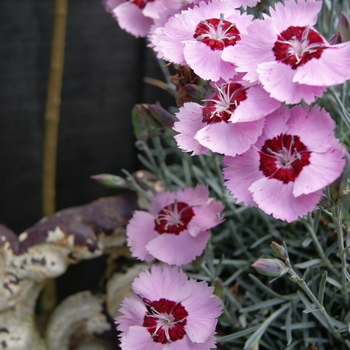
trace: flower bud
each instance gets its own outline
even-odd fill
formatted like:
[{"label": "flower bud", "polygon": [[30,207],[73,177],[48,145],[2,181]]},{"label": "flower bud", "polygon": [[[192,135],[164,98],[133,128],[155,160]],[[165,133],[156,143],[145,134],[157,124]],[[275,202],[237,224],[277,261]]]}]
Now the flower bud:
[{"label": "flower bud", "polygon": [[197,85],[195,84],[187,84],[183,87],[186,92],[193,100],[198,101],[205,99],[208,93],[208,89],[206,87]]},{"label": "flower bud", "polygon": [[284,246],[282,246],[279,244],[275,242],[272,242],[271,245],[271,247],[273,251],[276,256],[284,261],[290,258],[287,251]]},{"label": "flower bud", "polygon": [[127,183],[125,179],[121,177],[109,174],[97,174],[99,175],[95,175],[91,176],[91,178],[106,186],[110,187],[119,188],[123,187],[121,188],[127,187]]},{"label": "flower bud", "polygon": [[332,199],[327,196],[328,195],[323,194],[320,201],[319,200],[318,206],[327,210],[330,210],[334,205],[334,203]]},{"label": "flower bud", "polygon": [[339,197],[337,203],[340,204],[346,203],[350,203],[350,190],[346,190],[342,192]]},{"label": "flower bud", "polygon": [[339,19],[339,30],[341,41],[342,42],[346,42],[350,41],[350,21],[348,17],[342,12]]},{"label": "flower bud", "polygon": [[288,270],[289,269],[281,260],[275,259],[266,259],[262,258],[255,261],[252,265],[252,267],[260,274],[272,277],[280,277],[284,275]]},{"label": "flower bud", "polygon": [[157,104],[136,104],[132,111],[132,120],[134,131],[135,137],[139,140],[145,141],[149,138],[155,137],[160,135],[164,133],[165,129],[172,127],[175,120],[174,115],[163,108]]},{"label": "flower bud", "polygon": [[350,41],[350,21],[348,17],[342,12],[339,18],[339,29],[329,40],[330,45],[334,45]]}]

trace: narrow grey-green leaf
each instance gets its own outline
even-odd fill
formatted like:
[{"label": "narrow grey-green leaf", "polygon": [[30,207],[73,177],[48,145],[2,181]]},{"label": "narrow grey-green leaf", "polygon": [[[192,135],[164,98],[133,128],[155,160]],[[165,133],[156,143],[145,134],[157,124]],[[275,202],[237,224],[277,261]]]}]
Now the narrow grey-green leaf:
[{"label": "narrow grey-green leaf", "polygon": [[291,303],[287,303],[283,305],[279,309],[274,312],[267,318],[266,318],[264,322],[262,322],[258,328],[248,339],[245,344],[243,349],[249,349],[249,348],[252,344],[260,339],[264,333],[271,323],[289,307],[291,306]]},{"label": "narrow grey-green leaf", "polygon": [[325,271],[322,275],[322,277],[320,283],[318,294],[318,301],[319,301],[321,305],[323,305],[325,289],[326,284],[327,280],[327,271]]},{"label": "narrow grey-green leaf", "polygon": [[285,324],[286,334],[287,342],[287,346],[291,344],[292,342],[292,327],[291,329],[292,315],[293,309],[294,308],[290,307],[287,312],[286,317]]},{"label": "narrow grey-green leaf", "polygon": [[321,259],[313,259],[300,263],[293,265],[298,268],[303,269],[317,265],[321,265],[322,262]]}]

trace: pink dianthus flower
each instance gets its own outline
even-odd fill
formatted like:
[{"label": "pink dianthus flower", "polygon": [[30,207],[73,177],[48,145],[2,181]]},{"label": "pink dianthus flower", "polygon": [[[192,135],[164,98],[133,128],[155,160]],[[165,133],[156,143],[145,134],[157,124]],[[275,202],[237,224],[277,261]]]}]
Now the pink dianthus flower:
[{"label": "pink dianthus flower", "polygon": [[240,40],[235,47],[229,48],[224,52],[222,58],[237,65],[236,71],[247,73],[245,79],[251,82],[259,80],[265,89],[270,93],[272,97],[289,104],[299,103],[302,99],[307,103],[313,102],[316,97],[321,97],[326,87],[343,83],[350,78],[350,42],[334,45],[330,45],[317,31],[314,27],[317,20],[317,15],[322,6],[322,1],[316,0],[300,0],[296,2],[292,0],[285,0],[283,4],[278,2],[275,6],[275,10],[271,8],[271,17],[265,14],[263,20],[254,20],[247,29],[247,34],[243,33]]},{"label": "pink dianthus flower", "polygon": [[251,145],[255,143],[262,132],[264,123],[264,117],[275,110],[280,106],[280,102],[274,99],[270,98],[268,93],[260,86],[237,80],[219,85],[214,85],[215,94],[206,100],[203,100],[207,103],[203,106],[193,102],[185,103],[176,115],[179,121],[175,123],[173,129],[180,133],[175,138],[179,147],[185,151],[192,151],[192,155],[204,153],[209,149],[214,152],[232,156],[243,153],[248,150]]},{"label": "pink dianthus flower", "polygon": [[192,279],[188,279],[184,272],[175,267],[153,265],[150,272],[144,270],[132,284],[134,294],[124,300],[119,311],[123,314],[116,318],[117,329],[121,331],[121,349],[126,350],[207,350],[215,348],[215,330],[218,318],[222,312],[222,304],[218,297],[212,295],[214,288],[209,286],[204,282],[198,282]]},{"label": "pink dianthus flower", "polygon": [[[252,7],[256,6],[258,2],[262,1],[260,0],[239,0],[239,5],[243,7],[245,9],[248,7],[246,6]],[[218,0],[221,1],[228,1],[226,0]]]},{"label": "pink dianthus flower", "polygon": [[188,263],[193,260],[203,252],[210,237],[210,234],[208,230],[220,224],[223,220],[219,213],[224,209],[223,204],[209,197],[209,192],[207,187],[203,185],[198,185],[194,188],[187,188],[179,190],[175,192],[163,192],[155,195],[151,203],[152,207],[149,212],[141,211],[136,211],[126,227],[127,243],[133,256],[146,261],[150,261],[155,258],[165,263],[177,265],[183,265]]},{"label": "pink dianthus flower", "polygon": [[170,18],[165,24],[162,30],[162,34],[159,38],[159,42],[154,45],[160,51],[158,56],[173,63],[190,66],[198,76],[207,80],[218,81],[221,77],[225,80],[229,80],[236,74],[235,65],[230,62],[223,61],[221,57],[226,48],[233,46],[240,40],[240,35],[246,32],[246,28],[250,23],[253,17],[244,13],[243,14],[237,9],[240,5],[238,0],[229,0],[223,1],[201,2],[197,5]]},{"label": "pink dianthus flower", "polygon": [[126,31],[136,37],[146,37],[155,19],[159,19],[166,13],[174,9],[181,9],[183,5],[183,0],[129,0],[131,1],[123,0],[104,0],[104,4],[107,11],[112,13],[118,22],[119,26]]},{"label": "pink dianthus flower", "polygon": [[291,222],[315,209],[322,196],[322,189],[338,178],[342,172],[345,162],[344,157],[345,153],[343,147],[333,135],[335,124],[328,113],[316,106],[309,110],[308,106],[303,107],[299,105],[291,109],[282,105],[278,110],[266,117],[264,129],[256,144],[250,147],[248,151],[235,157],[226,156],[223,163],[228,167],[224,168],[225,185],[232,193],[233,197],[247,205],[258,207],[275,218]]}]

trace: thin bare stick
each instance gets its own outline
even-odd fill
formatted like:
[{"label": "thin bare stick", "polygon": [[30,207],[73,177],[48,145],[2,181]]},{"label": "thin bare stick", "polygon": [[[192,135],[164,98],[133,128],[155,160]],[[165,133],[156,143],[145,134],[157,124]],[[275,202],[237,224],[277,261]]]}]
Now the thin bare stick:
[{"label": "thin bare stick", "polygon": [[[68,0],[55,0],[55,7],[53,33],[49,79],[46,106],[44,118],[45,122],[44,150],[43,169],[43,212],[44,216],[49,216],[54,214],[56,210],[56,170],[57,148],[58,129],[60,113],[62,80],[64,63],[65,40],[66,32],[67,10]],[[43,310],[43,319],[46,320],[48,316],[55,306],[56,303],[55,280],[50,280],[44,290],[41,301]]]},{"label": "thin bare stick", "polygon": [[48,216],[54,214],[56,210],[55,204],[56,194],[55,188],[56,184],[56,169],[57,147],[57,139],[61,100],[61,94],[62,80],[64,61],[65,37],[66,30],[67,8],[68,0],[55,0],[54,24],[51,57],[49,82],[48,89],[45,116],[44,161],[43,170],[43,212],[44,216]]}]

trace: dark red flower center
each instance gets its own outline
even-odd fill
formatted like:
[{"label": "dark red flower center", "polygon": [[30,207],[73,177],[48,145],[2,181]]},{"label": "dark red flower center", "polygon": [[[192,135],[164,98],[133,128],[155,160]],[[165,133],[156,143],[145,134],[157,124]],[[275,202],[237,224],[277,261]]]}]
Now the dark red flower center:
[{"label": "dark red flower center", "polygon": [[175,202],[167,206],[160,210],[160,211],[155,219],[155,229],[160,235],[165,233],[178,235],[181,232],[186,229],[188,224],[191,220],[194,215],[193,209],[186,203],[182,202]]},{"label": "dark red flower center", "polygon": [[132,3],[133,3],[141,9],[143,9],[146,5],[148,2],[152,2],[155,0],[128,0]]},{"label": "dark red flower center", "polygon": [[143,327],[146,327],[148,331],[151,335],[154,342],[164,344],[173,342],[182,339],[186,333],[184,328],[187,322],[188,311],[179,303],[162,298],[157,301],[153,301],[143,300],[148,310],[144,316]]},{"label": "dark red flower center", "polygon": [[194,35],[194,38],[205,43],[207,45],[213,50],[222,50],[226,47],[231,45],[232,46],[236,44],[236,42],[240,40],[240,33],[235,24],[225,20],[224,21],[223,14],[221,14],[220,19],[216,18],[207,19],[200,22],[196,27]]},{"label": "dark red flower center", "polygon": [[260,157],[260,163],[259,170],[261,170],[266,177],[273,178],[281,181],[287,185],[290,181],[294,182],[304,167],[310,164],[309,160],[311,153],[304,144],[300,140],[299,136],[291,135],[284,135],[282,134],[272,139],[266,140],[259,153]]},{"label": "dark red flower center", "polygon": [[309,27],[290,26],[284,31],[279,34],[273,48],[273,50],[276,60],[288,65],[295,69],[312,59],[317,59],[321,57],[323,50],[327,48],[326,44],[320,35],[314,30]]},{"label": "dark red flower center", "polygon": [[242,84],[236,83],[230,83],[217,88],[218,93],[211,99],[204,100],[208,102],[206,106],[202,108],[202,112],[203,122],[209,124],[214,123],[218,123],[223,121],[227,123],[230,118],[235,110],[239,105],[241,101],[244,101],[247,97],[247,93],[246,95],[247,88],[244,88]]}]

